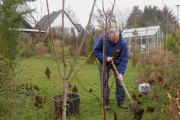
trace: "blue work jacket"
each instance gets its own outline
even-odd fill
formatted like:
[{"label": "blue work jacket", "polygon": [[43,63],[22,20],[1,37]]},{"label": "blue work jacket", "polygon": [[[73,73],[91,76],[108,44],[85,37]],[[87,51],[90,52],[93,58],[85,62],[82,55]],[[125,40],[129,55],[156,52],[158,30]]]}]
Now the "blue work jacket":
[{"label": "blue work jacket", "polygon": [[[103,34],[101,35],[99,35],[96,40],[92,48],[93,50],[93,55],[98,59],[100,63],[103,63],[103,44],[104,36],[106,35],[106,54],[105,58],[107,61],[107,57],[113,57],[113,61],[115,64],[118,70],[119,74],[120,74],[124,75],[125,71],[128,61],[129,58],[128,53],[128,49],[126,43],[126,42],[121,36],[119,42],[115,44],[116,43],[111,42],[107,34]],[[106,64],[107,66],[111,64],[110,62],[106,62]]]}]

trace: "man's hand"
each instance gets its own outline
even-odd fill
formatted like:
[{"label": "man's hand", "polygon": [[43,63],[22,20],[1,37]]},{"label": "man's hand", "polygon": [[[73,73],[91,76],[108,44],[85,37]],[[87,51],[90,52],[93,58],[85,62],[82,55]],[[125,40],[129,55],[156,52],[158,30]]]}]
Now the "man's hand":
[{"label": "man's hand", "polygon": [[123,77],[120,73],[119,76],[117,77],[121,82],[123,79]]},{"label": "man's hand", "polygon": [[113,59],[113,57],[107,57],[107,62],[111,62]]}]

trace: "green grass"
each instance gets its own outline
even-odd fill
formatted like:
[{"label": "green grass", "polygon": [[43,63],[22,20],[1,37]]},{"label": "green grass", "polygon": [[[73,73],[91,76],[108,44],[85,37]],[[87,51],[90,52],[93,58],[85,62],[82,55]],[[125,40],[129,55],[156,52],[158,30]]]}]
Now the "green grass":
[{"label": "green grass", "polygon": [[[52,98],[54,96],[63,93],[63,81],[58,72],[57,63],[51,59],[41,59],[32,58],[28,59],[23,59],[20,63],[19,69],[22,71],[18,74],[21,79],[20,83],[25,84],[31,85],[29,84],[35,85],[39,87],[39,91],[34,92],[25,97],[29,104],[26,105],[27,109],[23,112],[22,116],[22,120],[52,120],[54,117],[54,111],[53,113],[54,106]],[[71,86],[74,87],[75,84],[78,88],[78,92],[81,96],[80,101],[80,114],[75,118],[82,120],[101,120],[102,118],[101,96],[100,91],[99,73],[98,69],[97,64],[85,64],[79,72],[77,76],[73,81]],[[123,109],[119,108],[116,104],[115,95],[115,83],[113,83],[113,76],[110,76],[109,84],[112,88],[111,87],[110,105],[111,109],[106,112],[107,120],[114,120],[114,112],[116,112],[119,120],[129,120],[133,119],[134,115],[127,109]],[[129,61],[124,78],[124,82],[131,96],[133,92],[138,95],[138,86],[133,83],[138,74],[137,68],[133,68]],[[155,106],[155,112],[151,113],[144,111],[144,115],[142,120],[150,120],[154,119],[157,113],[156,109],[157,105],[154,101],[150,100],[146,100],[143,98],[139,98],[142,103],[141,107],[145,109],[148,106]],[[46,99],[46,103],[43,103],[43,107],[37,109],[34,105],[34,99],[35,95],[39,95]],[[49,79],[46,77],[45,72],[47,65],[51,72],[51,78]],[[77,63],[75,67],[75,72],[80,65],[81,65],[84,60],[83,56]],[[159,112],[159,119],[165,120],[165,116]],[[129,100],[126,96],[125,100],[125,104],[130,104]],[[68,70],[70,67],[70,59],[67,59]],[[68,115],[67,120],[74,120],[74,116],[70,117]],[[63,71],[62,62],[60,61],[61,70]],[[87,90],[92,89],[92,94],[86,91]],[[68,92],[71,93],[71,89],[68,89]],[[81,84],[80,86],[79,81]]]}]

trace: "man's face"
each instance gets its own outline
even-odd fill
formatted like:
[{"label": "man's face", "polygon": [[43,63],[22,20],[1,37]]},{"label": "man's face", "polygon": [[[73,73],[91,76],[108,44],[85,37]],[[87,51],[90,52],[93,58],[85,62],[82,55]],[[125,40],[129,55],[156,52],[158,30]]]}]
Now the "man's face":
[{"label": "man's face", "polygon": [[119,40],[119,30],[116,28],[110,28],[109,33],[109,39],[112,41],[110,42],[117,43]]}]

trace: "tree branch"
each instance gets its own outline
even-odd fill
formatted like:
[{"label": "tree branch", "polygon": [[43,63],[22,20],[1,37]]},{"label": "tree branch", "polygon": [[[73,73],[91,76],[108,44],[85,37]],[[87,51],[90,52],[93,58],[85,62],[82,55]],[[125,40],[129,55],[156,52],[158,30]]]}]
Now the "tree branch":
[{"label": "tree branch", "polygon": [[54,51],[57,64],[59,73],[62,78],[64,78],[61,72],[60,65],[58,60],[57,53],[54,43],[54,40],[52,32],[51,24],[50,23],[49,10],[48,0],[46,0],[47,7],[48,15],[48,20],[50,29],[50,33],[52,38],[52,42],[53,48]]},{"label": "tree branch", "polygon": [[[71,79],[69,83],[73,82],[72,81],[76,76],[80,70],[84,65],[89,58],[92,54],[92,53],[99,42],[100,41],[100,37],[97,41],[97,42],[94,47],[92,51],[90,53],[86,59],[80,66],[74,74],[74,75]],[[73,67],[74,66],[70,67],[73,68]],[[72,70],[73,72],[73,69]]]},{"label": "tree branch", "polygon": [[[87,92],[89,92],[93,95],[98,99],[101,101],[98,96],[86,89],[81,83],[77,77],[77,76],[76,74],[75,77],[82,88]],[[73,72],[75,74],[74,69]],[[72,68],[71,64],[70,65]],[[70,82],[69,84],[71,84]]]},{"label": "tree branch", "polygon": [[72,66],[67,77],[67,80],[69,78],[72,72],[78,58],[82,47],[85,41],[86,36],[90,23],[92,16],[94,8],[96,1],[97,0],[94,0],[94,1],[91,11],[87,25],[87,26],[84,33],[82,40],[77,52],[76,51],[76,55],[73,61]]}]

